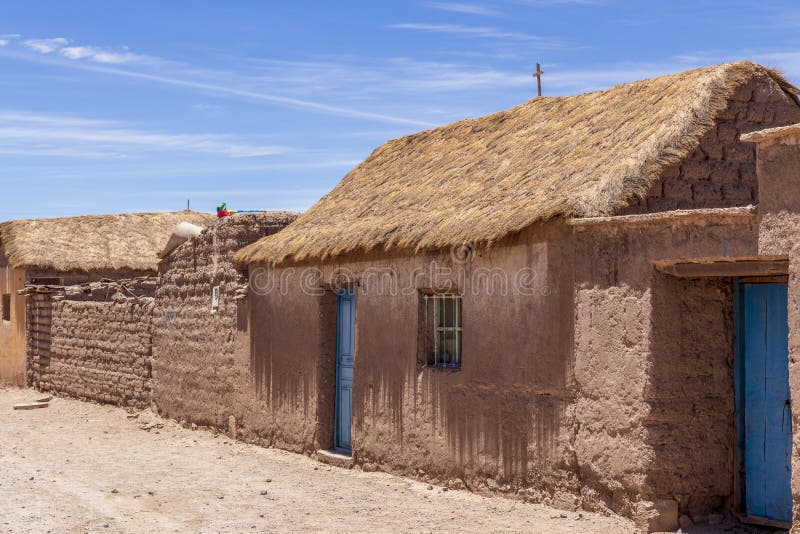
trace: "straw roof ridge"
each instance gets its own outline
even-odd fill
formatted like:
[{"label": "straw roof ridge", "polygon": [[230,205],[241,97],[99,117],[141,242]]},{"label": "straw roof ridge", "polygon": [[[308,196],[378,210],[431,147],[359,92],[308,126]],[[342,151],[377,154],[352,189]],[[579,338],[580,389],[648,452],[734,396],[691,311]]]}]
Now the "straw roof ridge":
[{"label": "straw roof ridge", "polygon": [[0,223],[0,243],[6,255],[9,265],[22,268],[50,269],[63,272],[70,271],[125,270],[145,271],[157,269],[158,260],[157,253],[171,234],[177,224],[184,221],[205,227],[214,221],[214,215],[185,210],[180,212],[134,213],[42,219],[17,220]]},{"label": "straw roof ridge", "polygon": [[411,252],[441,249],[460,244],[486,245],[554,217],[582,217],[611,215],[648,190],[666,167],[682,160],[692,152],[740,87],[755,80],[776,85],[796,101],[798,90],[775,71],[745,60],[616,86],[606,90],[574,96],[537,98],[508,110],[392,140],[379,147],[315,205],[285,229],[239,251],[234,259],[243,263],[304,262],[380,250],[405,249]]}]

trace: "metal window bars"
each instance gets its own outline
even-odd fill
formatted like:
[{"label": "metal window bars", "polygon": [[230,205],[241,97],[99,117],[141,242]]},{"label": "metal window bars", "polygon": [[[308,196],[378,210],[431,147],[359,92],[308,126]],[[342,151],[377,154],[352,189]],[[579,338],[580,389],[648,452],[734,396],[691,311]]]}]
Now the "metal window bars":
[{"label": "metal window bars", "polygon": [[[425,294],[426,327],[433,338],[433,356],[428,358],[428,365],[441,368],[461,368],[461,339],[462,335],[461,312],[461,295],[455,294]],[[433,308],[433,323],[429,322],[428,310],[431,304]]]}]

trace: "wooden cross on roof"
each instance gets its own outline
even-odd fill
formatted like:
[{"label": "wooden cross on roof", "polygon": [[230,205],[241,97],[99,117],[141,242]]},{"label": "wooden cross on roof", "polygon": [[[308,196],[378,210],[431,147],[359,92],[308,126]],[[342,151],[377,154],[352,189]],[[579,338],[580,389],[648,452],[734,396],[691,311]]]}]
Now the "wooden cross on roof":
[{"label": "wooden cross on roof", "polygon": [[541,69],[539,61],[536,64],[536,71],[533,75],[533,77],[537,78],[538,96],[539,97],[543,96],[542,95],[541,77],[544,73],[545,72]]}]

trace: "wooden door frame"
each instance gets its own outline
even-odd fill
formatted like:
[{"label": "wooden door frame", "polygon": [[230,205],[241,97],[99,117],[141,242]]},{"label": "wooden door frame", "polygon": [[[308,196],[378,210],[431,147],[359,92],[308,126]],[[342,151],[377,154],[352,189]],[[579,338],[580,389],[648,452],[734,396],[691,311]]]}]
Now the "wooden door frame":
[{"label": "wooden door frame", "polygon": [[344,294],[349,294],[353,304],[352,323],[353,333],[353,358],[355,364],[355,326],[356,304],[356,296],[355,291],[351,288],[339,290],[336,295],[337,300],[336,313],[336,319],[337,323],[336,334],[335,367],[335,394],[334,411],[333,440],[334,450],[348,454],[352,454],[353,445],[352,428],[352,393],[351,396],[351,438],[350,447],[342,447],[339,443],[340,403],[340,346],[341,322],[341,301]]}]

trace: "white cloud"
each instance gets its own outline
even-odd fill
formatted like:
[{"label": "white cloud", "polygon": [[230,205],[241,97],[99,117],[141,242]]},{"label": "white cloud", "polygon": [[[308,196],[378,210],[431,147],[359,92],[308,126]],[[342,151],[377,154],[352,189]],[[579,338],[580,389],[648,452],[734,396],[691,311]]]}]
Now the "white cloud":
[{"label": "white cloud", "polygon": [[474,4],[451,2],[430,2],[429,6],[435,9],[446,11],[473,15],[493,17],[498,17],[503,16],[501,12],[491,7]]},{"label": "white cloud", "polygon": [[456,34],[481,38],[520,41],[539,41],[543,39],[538,36],[520,32],[506,31],[492,27],[476,27],[453,24],[402,23],[390,25],[389,28],[412,30],[436,33]]},{"label": "white cloud", "polygon": [[23,42],[23,45],[34,51],[44,54],[48,54],[60,49],[69,44],[69,40],[62,37],[56,37],[58,38],[36,39],[30,39]]},{"label": "white cloud", "polygon": [[120,64],[148,60],[146,56],[131,53],[126,50],[120,51],[112,51],[91,46],[70,46],[59,49],[59,53],[66,58],[74,60],[87,59],[98,63],[109,64]]},{"label": "white cloud", "polygon": [[[72,40],[62,37],[57,38],[29,39],[22,42],[23,46],[29,49],[42,54],[49,54],[56,52],[65,58],[72,60],[86,60],[103,64],[119,64],[137,62],[157,62],[156,58],[132,53],[126,46],[118,49],[112,49],[88,45],[72,45]],[[0,46],[9,45],[11,37],[20,37],[18,36],[0,36]]]},{"label": "white cloud", "polygon": [[12,111],[0,111],[0,154],[29,154],[97,158],[115,158],[145,155],[158,152],[173,152],[225,156],[233,158],[247,158],[280,155],[292,152],[288,147],[250,143],[236,136],[215,134],[183,134],[152,132],[131,128],[124,124],[111,121],[98,121],[83,118]]},{"label": "white cloud", "polygon": [[22,37],[18,34],[0,34],[0,47],[9,45],[11,42]]}]

